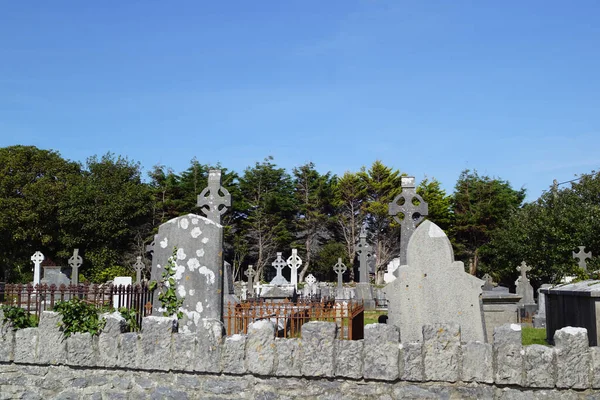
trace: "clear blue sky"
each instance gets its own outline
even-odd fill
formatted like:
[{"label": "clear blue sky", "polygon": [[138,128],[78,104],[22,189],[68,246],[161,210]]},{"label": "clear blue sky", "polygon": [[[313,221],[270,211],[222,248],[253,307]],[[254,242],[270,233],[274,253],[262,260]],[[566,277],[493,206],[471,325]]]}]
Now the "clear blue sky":
[{"label": "clear blue sky", "polygon": [[529,201],[538,197],[555,179],[566,181],[578,174],[600,169],[600,3],[596,1],[391,1],[144,1],[0,1],[0,146],[23,144],[59,151],[65,158],[82,161],[92,154],[116,153],[141,162],[146,171],[160,163],[181,172],[194,156],[202,163],[219,163],[238,172],[269,155],[288,170],[312,160],[321,172],[356,171],[378,159],[417,178],[436,177],[450,193],[460,173],[465,167],[510,181],[514,188],[526,187]]}]

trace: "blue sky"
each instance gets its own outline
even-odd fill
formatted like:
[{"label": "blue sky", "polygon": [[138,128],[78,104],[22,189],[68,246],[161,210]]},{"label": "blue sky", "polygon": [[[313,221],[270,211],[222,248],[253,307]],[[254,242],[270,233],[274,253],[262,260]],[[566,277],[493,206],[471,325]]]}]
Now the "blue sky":
[{"label": "blue sky", "polygon": [[356,171],[378,159],[417,178],[436,177],[450,193],[461,171],[467,168],[510,181],[514,188],[526,187],[529,201],[535,199],[556,179],[561,182],[600,167],[600,4],[596,1],[389,1],[367,0],[321,1],[118,1],[26,2],[0,0],[0,146],[26,144],[59,151],[65,158],[81,161],[94,154],[116,153],[140,162],[146,170],[159,163],[180,171],[186,169],[194,156],[202,163],[219,163],[238,172],[271,154],[288,171],[311,160],[321,172]]}]

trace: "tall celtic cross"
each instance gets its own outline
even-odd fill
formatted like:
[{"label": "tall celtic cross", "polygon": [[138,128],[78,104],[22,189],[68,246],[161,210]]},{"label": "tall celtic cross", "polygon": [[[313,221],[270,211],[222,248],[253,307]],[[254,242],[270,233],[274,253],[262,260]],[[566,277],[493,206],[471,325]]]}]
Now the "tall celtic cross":
[{"label": "tall celtic cross", "polygon": [[79,256],[78,252],[78,248],[74,249],[73,256],[68,260],[68,264],[70,265],[72,269],[71,278],[71,282],[74,286],[78,284],[78,274],[79,276],[78,270],[80,266],[81,266],[83,261],[81,256]]},{"label": "tall celtic cross", "polygon": [[136,283],[141,283],[141,274],[142,272],[145,268],[145,264],[141,261],[142,257],[141,256],[137,256],[136,261],[135,265],[134,263],[134,268],[136,272]]},{"label": "tall celtic cross", "polygon": [[528,281],[529,280],[526,274],[533,269],[525,263],[525,261],[522,261],[521,265],[516,268],[521,274],[520,278],[520,282],[524,283]]},{"label": "tall celtic cross", "polygon": [[297,286],[298,270],[302,264],[302,260],[301,259],[297,254],[297,249],[292,249],[292,253],[290,257],[288,257],[287,261],[287,265],[288,265],[291,271],[290,280],[290,284],[294,285],[297,290]]},{"label": "tall celtic cross", "polygon": [[231,195],[221,184],[221,170],[209,170],[208,186],[198,196],[197,201],[197,205],[204,214],[212,221],[220,224],[221,220],[221,215],[223,215],[231,205]]},{"label": "tall celtic cross", "polygon": [[338,290],[343,288],[343,275],[346,271],[347,269],[346,265],[342,263],[342,259],[338,257],[338,260],[336,264],[335,264],[333,268],[334,272],[336,272],[338,280],[337,286]]},{"label": "tall celtic cross", "polygon": [[367,236],[366,232],[363,227],[359,236],[359,243],[357,244],[356,251],[359,257],[359,283],[369,283],[369,269],[368,260],[372,255],[372,246],[369,245],[366,240]]},{"label": "tall celtic cross", "polygon": [[586,259],[591,259],[593,253],[589,252],[585,253],[585,246],[578,246],[578,252],[573,251],[573,258],[578,259],[578,263],[579,267],[586,271],[587,271],[587,266]]},{"label": "tall celtic cross", "polygon": [[43,254],[39,251],[37,251],[31,256],[31,260],[34,264],[34,269],[33,284],[36,285],[40,283],[41,275],[40,277],[41,272],[41,268],[40,267],[45,258]]},{"label": "tall celtic cross", "polygon": [[282,258],[282,254],[281,252],[277,252],[277,256],[275,261],[272,262],[272,266],[276,269],[276,274],[275,278],[271,281],[271,284],[278,285],[283,285],[288,284],[287,280],[283,277],[282,272],[283,268],[287,266],[287,262]]},{"label": "tall celtic cross", "polygon": [[248,269],[246,270],[244,274],[248,279],[248,283],[250,287],[252,287],[254,279],[253,279],[256,274],[256,271],[254,270],[252,265],[249,265]]},{"label": "tall celtic cross", "polygon": [[[401,226],[400,249],[400,265],[407,265],[407,249],[409,240],[419,223],[423,221],[424,217],[428,215],[428,204],[416,193],[414,177],[402,177],[401,183],[402,187],[401,193],[388,205],[389,213]],[[398,218],[401,213],[402,218]]]}]

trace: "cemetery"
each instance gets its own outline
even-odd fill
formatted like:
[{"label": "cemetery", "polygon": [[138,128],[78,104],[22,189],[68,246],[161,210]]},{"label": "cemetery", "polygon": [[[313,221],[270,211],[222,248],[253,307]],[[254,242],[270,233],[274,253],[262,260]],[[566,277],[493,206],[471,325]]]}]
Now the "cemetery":
[{"label": "cemetery", "polygon": [[[75,248],[66,268],[46,265],[41,278],[43,254],[37,250],[30,258],[34,266],[34,281],[28,284],[6,284],[2,292],[3,303],[35,316],[40,323],[22,326],[6,317],[13,308],[0,313],[0,392],[4,399],[34,394],[43,398],[92,396],[100,392],[109,396],[187,398],[338,398],[340,392],[349,397],[398,398],[405,397],[518,398],[522,395],[547,398],[593,398],[600,389],[600,351],[598,346],[597,280],[540,287],[537,304],[527,273],[532,269],[524,262],[514,268],[519,274],[515,294],[495,283],[489,274],[480,279],[468,273],[461,261],[456,261],[451,241],[440,227],[427,219],[428,205],[415,191],[414,177],[402,178],[402,191],[389,205],[389,212],[401,227],[399,262],[390,263],[385,287],[379,291],[370,281],[370,263],[374,253],[363,228],[357,241],[358,281],[354,286],[344,285],[343,275],[348,269],[340,257],[331,268],[338,278],[336,283],[320,283],[309,273],[301,286],[298,278],[303,262],[297,250],[277,253],[271,265],[275,275],[268,283],[259,281],[252,264],[244,272],[245,279],[235,283],[231,265],[223,259],[223,227],[221,219],[232,204],[231,195],[221,185],[221,170],[210,170],[208,187],[198,196],[198,206],[204,215],[185,214],[162,223],[147,250],[152,254],[151,280],[141,278],[146,265],[138,257],[134,266],[137,278],[117,277],[103,285],[78,282],[78,270],[85,261]],[[87,304],[102,322],[93,330],[82,332],[64,325],[77,316],[64,314],[65,304]],[[523,345],[522,327],[534,324],[546,328],[549,345]],[[385,303],[383,323],[364,324],[364,311],[379,308]]]}]

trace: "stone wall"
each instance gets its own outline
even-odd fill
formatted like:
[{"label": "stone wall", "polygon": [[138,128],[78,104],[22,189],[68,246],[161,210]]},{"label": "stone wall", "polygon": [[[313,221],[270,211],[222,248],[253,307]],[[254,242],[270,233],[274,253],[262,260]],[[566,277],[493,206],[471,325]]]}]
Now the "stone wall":
[{"label": "stone wall", "polygon": [[335,323],[311,322],[303,326],[301,339],[276,339],[273,325],[268,320],[252,324],[248,334],[222,338],[220,322],[207,320],[199,333],[177,333],[173,320],[161,317],[145,317],[141,333],[122,333],[125,321],[117,314],[108,315],[105,329],[100,335],[76,334],[64,340],[58,328],[59,314],[44,311],[39,327],[13,331],[4,326],[0,336],[0,399],[27,398],[259,398],[267,399],[286,398],[318,399],[365,398],[389,399],[402,398],[598,398],[600,386],[600,352],[597,347],[588,347],[586,330],[579,328],[564,328],[555,334],[556,347],[535,345],[522,347],[520,327],[508,324],[495,330],[494,345],[478,342],[462,343],[458,325],[428,325],[423,327],[422,342],[400,343],[400,333],[391,325],[375,324],[365,326],[365,339],[358,341],[337,340]]}]

